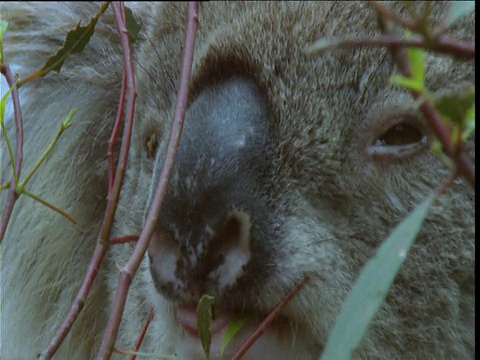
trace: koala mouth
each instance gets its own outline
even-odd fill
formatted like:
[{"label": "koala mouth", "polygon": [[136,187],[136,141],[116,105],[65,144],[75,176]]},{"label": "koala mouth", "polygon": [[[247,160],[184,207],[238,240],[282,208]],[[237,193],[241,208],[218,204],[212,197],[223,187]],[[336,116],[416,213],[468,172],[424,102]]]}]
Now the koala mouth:
[{"label": "koala mouth", "polygon": [[[197,322],[197,316],[196,309],[192,307],[179,306],[176,310],[175,316],[178,323],[187,334],[194,338],[200,338]],[[232,321],[236,314],[234,311],[228,310],[223,310],[221,311],[215,311],[210,328],[211,333],[213,338],[223,336],[228,324]],[[274,330],[275,332],[282,333],[289,322],[288,319],[281,315],[269,325],[267,329]],[[245,315],[246,325],[250,330],[248,335],[251,335],[253,332],[265,317],[258,314],[254,316]]]},{"label": "koala mouth", "polygon": [[[179,307],[176,312],[176,319],[183,329],[187,333],[193,337],[199,338],[199,332],[197,322],[197,314],[195,308],[183,307]],[[213,337],[219,335],[226,327],[231,318],[231,312],[225,312],[215,316],[211,324],[210,330]]]}]

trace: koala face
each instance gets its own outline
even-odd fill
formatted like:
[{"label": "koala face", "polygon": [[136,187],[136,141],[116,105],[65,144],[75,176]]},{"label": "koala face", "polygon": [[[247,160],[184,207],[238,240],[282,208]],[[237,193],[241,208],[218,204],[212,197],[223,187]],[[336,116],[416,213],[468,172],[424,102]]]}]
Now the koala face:
[{"label": "koala face", "polygon": [[[398,72],[386,48],[331,49],[315,55],[308,50],[319,39],[381,37],[375,13],[367,2],[275,2],[201,3],[184,130],[164,202],[140,273],[132,281],[115,347],[130,350],[153,303],[156,312],[139,351],[168,356],[175,354],[190,360],[205,359],[199,337],[195,309],[203,294],[214,296],[211,359],[221,359],[221,340],[231,319],[241,316],[247,323],[227,346],[223,358],[230,358],[286,294],[308,274],[309,279],[242,359],[249,360],[319,359],[344,301],[366,262],[374,256],[379,245],[409,212],[450,177],[452,172],[429,150],[434,137],[408,91],[389,84],[390,76]],[[0,352],[3,359],[33,359],[51,342],[73,304],[96,247],[108,199],[109,167],[105,154],[118,106],[122,71],[122,53],[113,15],[108,9],[98,20],[95,32],[83,52],[70,55],[60,71],[28,83],[19,90],[24,123],[23,176],[29,173],[58,131],[51,121],[61,121],[72,107],[78,109],[70,127],[29,182],[27,190],[74,216],[77,226],[24,195],[19,197],[0,248],[1,261]],[[436,200],[387,296],[352,357],[356,359],[471,359],[475,358],[474,189],[459,177],[448,191]],[[129,4],[142,29],[133,46],[137,98],[133,133],[125,176],[110,237],[119,237],[141,233],[159,179],[177,96],[185,28],[185,3],[138,2]],[[3,2],[0,10],[9,27],[4,34],[6,61],[20,66],[20,78],[36,72],[64,41],[65,34],[81,20],[86,24],[99,9],[95,2],[42,3]],[[110,245],[81,314],[55,355],[60,359],[92,359],[98,353],[117,289],[119,267],[127,262],[135,244]],[[426,57],[426,85],[433,95],[459,89],[474,82],[474,63],[432,53]],[[474,15],[470,13],[448,30],[453,39],[474,42]],[[421,14],[424,5],[396,2],[388,4],[403,15]],[[431,22],[436,24],[449,5],[433,1]],[[12,180],[12,165],[1,161],[0,185]],[[13,143],[16,121],[5,122]],[[474,159],[475,138],[464,145]],[[1,191],[0,203],[7,204],[7,191]],[[1,141],[2,154],[10,152]]]},{"label": "koala face", "polygon": [[[192,358],[202,357],[194,319],[195,305],[204,293],[215,297],[216,331],[212,353],[219,357],[219,343],[226,324],[234,315],[243,314],[251,321],[239,339],[251,332],[293,285],[309,274],[311,280],[248,354],[247,358],[289,359],[294,358],[318,358],[343,301],[365,262],[375,254],[375,249],[410,210],[449,177],[449,172],[429,149],[433,136],[409,94],[388,84],[388,79],[396,70],[386,49],[338,50],[312,57],[304,50],[315,40],[331,36],[377,36],[373,11],[363,4],[288,4],[204,5],[201,10],[191,94],[184,130],[165,202],[149,250],[149,272],[158,296],[167,298],[182,340],[175,347],[179,353]],[[443,330],[429,336],[415,337],[433,323],[455,328],[459,353],[472,350],[470,321],[439,309],[453,306],[468,314],[472,299],[473,261],[473,190],[460,180],[455,188],[457,201],[444,196],[434,207],[386,301],[355,356],[398,356],[400,348],[403,354],[443,354],[451,346],[437,348]],[[434,91],[460,85],[472,78],[473,67],[462,63],[456,70],[451,59],[429,57],[427,71],[429,88]],[[169,94],[155,101],[157,114],[171,118],[174,87],[145,82],[145,93]],[[172,18],[155,30],[167,41],[179,40],[184,32],[171,30],[173,19],[183,25],[183,10],[167,7],[161,10]],[[159,51],[164,70],[148,71],[159,76],[178,74],[179,50],[167,53]],[[152,177],[152,193],[157,185],[166,143],[161,144]],[[234,354],[241,341],[231,343],[226,354]],[[460,295],[452,297],[446,289],[456,288]],[[458,248],[470,249],[459,253]]]}]

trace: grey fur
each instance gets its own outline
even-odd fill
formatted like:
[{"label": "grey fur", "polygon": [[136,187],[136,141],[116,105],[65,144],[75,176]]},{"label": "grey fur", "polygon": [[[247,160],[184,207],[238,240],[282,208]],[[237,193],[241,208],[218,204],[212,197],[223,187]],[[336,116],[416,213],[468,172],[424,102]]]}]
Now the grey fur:
[{"label": "grey fur", "polygon": [[[347,294],[364,263],[375,253],[375,248],[416,204],[447,178],[449,173],[427,147],[410,158],[367,157],[366,148],[392,125],[405,118],[429,135],[423,119],[413,110],[410,95],[387,84],[394,69],[386,49],[339,50],[314,57],[306,54],[304,49],[320,37],[379,35],[373,10],[361,2],[259,3],[212,3],[201,4],[190,100],[231,106],[232,115],[250,110],[222,98],[222,85],[231,78],[252,83],[239,92],[247,95],[258,92],[259,117],[251,123],[256,126],[254,154],[265,144],[266,163],[257,163],[263,173],[264,197],[258,196],[259,183],[250,168],[234,169],[234,174],[245,179],[243,192],[255,208],[247,211],[252,218],[268,215],[256,249],[267,267],[250,277],[235,302],[225,304],[264,316],[306,272],[313,278],[285,309],[279,330],[269,330],[245,359],[317,359]],[[75,226],[30,199],[21,197],[15,208],[2,248],[1,359],[32,359],[51,340],[77,292],[94,247],[105,208],[107,181],[106,143],[117,106],[121,73],[121,53],[111,11],[100,19],[96,33],[83,53],[69,57],[61,72],[33,82],[20,91],[25,121],[25,169],[30,169],[72,107],[79,109],[70,128],[30,184],[30,190],[72,214],[79,223]],[[449,192],[436,202],[388,297],[354,356],[365,359],[474,359],[474,190],[460,178]],[[176,98],[184,30],[184,4],[137,4],[131,4],[143,27],[135,49],[138,97],[136,120],[128,168],[112,236],[139,234],[162,156],[161,150],[156,164],[145,156],[144,139],[154,132],[161,135],[163,150]],[[4,46],[9,61],[21,66],[23,76],[40,67],[80,18],[86,22],[98,9],[98,3],[1,3],[1,16],[9,23]],[[141,351],[165,354],[196,352],[175,321],[174,305],[155,290],[146,259],[131,288],[117,346],[122,349],[132,347],[152,302],[157,314]],[[93,359],[101,341],[121,266],[128,259],[132,245],[113,246],[102,267],[84,311],[57,355],[58,359]],[[427,72],[431,90],[450,88],[464,82],[474,82],[474,64],[431,56]],[[187,113],[186,142],[189,135],[193,144],[180,147],[184,155],[177,168],[209,151],[211,143],[227,145],[228,128],[206,140],[198,135],[194,118],[206,118],[205,111],[191,107]],[[455,36],[465,40],[474,38],[474,15],[454,27]],[[220,198],[231,202],[218,204],[228,210],[240,180],[236,177]],[[2,161],[2,185],[10,176],[8,160]],[[194,180],[203,188],[211,185],[202,172]],[[227,177],[222,157],[218,170],[219,182]],[[438,18],[444,5],[434,5]]]}]

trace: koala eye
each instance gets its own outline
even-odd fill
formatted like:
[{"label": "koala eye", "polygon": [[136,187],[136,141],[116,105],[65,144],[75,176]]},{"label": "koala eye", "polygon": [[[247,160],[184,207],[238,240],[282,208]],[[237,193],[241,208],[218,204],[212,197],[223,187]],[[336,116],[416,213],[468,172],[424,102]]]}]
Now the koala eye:
[{"label": "koala eye", "polygon": [[144,146],[146,153],[147,158],[150,159],[154,159],[156,155],[157,150],[159,143],[159,137],[157,133],[153,132],[144,137]]},{"label": "koala eye", "polygon": [[407,122],[402,122],[396,124],[379,136],[367,150],[370,155],[386,155],[398,157],[401,157],[414,154],[425,147],[427,141],[427,137],[422,130]]}]

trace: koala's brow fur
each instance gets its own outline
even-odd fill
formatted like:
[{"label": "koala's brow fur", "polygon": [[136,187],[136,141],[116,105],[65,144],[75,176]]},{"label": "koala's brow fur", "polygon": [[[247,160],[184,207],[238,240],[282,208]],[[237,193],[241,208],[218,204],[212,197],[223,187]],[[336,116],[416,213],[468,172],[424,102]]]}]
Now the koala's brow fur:
[{"label": "koala's brow fur", "polygon": [[[192,360],[202,358],[201,348],[178,322],[179,308],[192,306],[205,290],[215,295],[219,312],[245,312],[258,323],[307,272],[312,278],[243,359],[318,359],[343,303],[364,264],[405,215],[449,177],[449,171],[429,149],[432,134],[407,91],[389,85],[389,77],[397,71],[386,48],[339,49],[312,56],[304,50],[318,39],[340,36],[353,38],[380,36],[374,10],[364,2],[254,2],[201,4],[186,125],[165,204],[148,254],[132,284],[116,345],[120,349],[132,348],[152,304],[156,313],[140,351],[164,355],[177,354]],[[83,52],[69,56],[60,73],[54,73],[20,88],[25,133],[24,172],[32,168],[72,107],[78,109],[72,124],[29,184],[29,190],[71,214],[79,224],[75,225],[24,195],[18,199],[2,245],[0,352],[2,359],[33,359],[50,342],[70,307],[79,288],[95,246],[106,205],[108,178],[106,148],[117,109],[122,75],[122,52],[112,13],[109,9],[99,20],[93,37]],[[464,179],[457,179],[451,189],[435,202],[386,299],[352,357],[364,359],[471,359],[475,358],[474,191]],[[111,237],[140,234],[157,181],[177,95],[185,21],[185,3],[130,3],[142,29],[133,49],[138,94],[130,158]],[[85,24],[99,9],[99,3],[5,3],[0,4],[1,17],[9,23],[3,46],[9,63],[19,65],[22,76],[39,69],[80,19]],[[118,280],[119,267],[127,262],[134,244],[111,246],[83,311],[55,357],[59,359],[94,359],[102,340]],[[474,81],[474,62],[456,61],[447,56],[427,57],[427,86],[433,91],[451,90]],[[391,127],[405,121],[429,139],[409,156],[369,155],[369,147]],[[474,14],[469,14],[450,30],[451,37],[474,42]],[[145,141],[154,135],[160,139],[155,160],[146,149]],[[1,185],[11,179],[11,162],[2,159]],[[446,6],[435,1],[431,23],[437,23]],[[225,354],[232,357],[241,342],[234,339]],[[407,14],[401,2],[388,5]],[[465,145],[474,159],[474,140]],[[13,120],[8,122],[9,135],[15,132]],[[0,193],[2,206],[7,197]],[[219,358],[214,345],[213,359]]]}]

